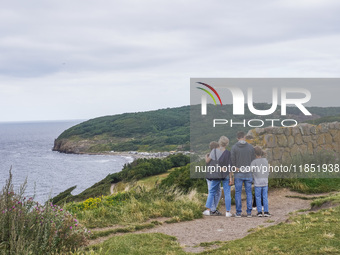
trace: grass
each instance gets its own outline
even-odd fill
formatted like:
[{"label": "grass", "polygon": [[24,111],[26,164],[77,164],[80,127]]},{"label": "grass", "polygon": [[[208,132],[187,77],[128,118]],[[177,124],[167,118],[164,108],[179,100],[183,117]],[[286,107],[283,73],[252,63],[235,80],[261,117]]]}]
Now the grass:
[{"label": "grass", "polygon": [[94,231],[92,232],[91,239],[96,239],[100,237],[103,237],[108,236],[112,234],[121,233],[126,233],[133,232],[145,229],[149,229],[153,228],[158,225],[160,225],[160,222],[156,221],[153,222],[144,224],[142,224],[131,226],[124,228],[118,228],[110,229],[102,231]]},{"label": "grass", "polygon": [[311,204],[312,208],[315,207],[319,207],[326,203],[329,203],[333,205],[336,204],[340,204],[340,193],[336,193],[326,197],[322,197],[314,200]]},{"label": "grass", "polygon": [[290,219],[290,223],[281,223],[277,225],[266,228],[260,228],[251,234],[242,239],[228,242],[220,248],[212,251],[205,252],[202,254],[326,254],[324,253],[336,254],[340,254],[340,230],[339,226],[340,218],[340,207],[337,207],[326,210],[322,210],[316,213],[304,215],[295,216]]},{"label": "grass", "polygon": [[[130,233],[122,236],[115,236],[102,243],[90,248],[89,254],[105,254],[109,252],[120,254],[185,254],[173,237],[157,234],[132,234],[135,230],[156,227],[154,223],[146,223],[146,221],[160,217],[170,217],[165,223],[175,223],[202,217],[202,213],[206,197],[202,194],[192,191],[186,194],[173,188],[167,189],[158,184],[163,180],[169,178],[167,173],[141,179],[132,183],[120,183],[115,186],[120,190],[130,190],[102,198],[115,202],[111,205],[103,203],[88,210],[75,212],[82,223],[88,227],[102,227],[120,224],[124,227],[102,231],[97,231],[93,233],[94,238],[117,233]],[[266,228],[262,226],[252,229],[247,237],[239,240],[218,243],[220,248],[204,252],[203,254],[311,254],[340,253],[339,231],[337,227],[339,225],[340,207],[303,215],[292,214],[289,223],[282,223]],[[322,193],[340,190],[340,179],[320,179],[302,178],[287,179],[270,179],[269,188],[278,188],[285,187],[304,194]],[[302,199],[314,200],[312,205],[319,206],[328,202],[336,204],[340,201],[340,196],[337,194],[330,196],[317,197],[293,196]],[[299,164],[309,163],[310,158],[303,158]],[[201,246],[210,247],[218,244],[217,243],[205,243]],[[322,160],[316,157],[312,160]],[[175,169],[171,175],[179,170]],[[119,196],[124,199],[119,200]],[[177,179],[183,181],[183,178]]]},{"label": "grass", "polygon": [[116,184],[115,185],[114,189],[114,193],[118,192],[122,192],[126,190],[127,189],[132,189],[138,187],[144,187],[149,190],[153,188],[169,175],[169,173],[175,169],[176,168],[171,168],[173,169],[168,170],[168,172],[144,178],[135,182],[120,182]]},{"label": "grass", "polygon": [[12,174],[10,169],[8,178],[0,194],[0,253],[3,254],[58,254],[64,254],[69,251],[73,251],[86,244],[89,236],[87,229],[80,225],[74,215],[49,202],[42,204],[33,200],[33,197],[25,197],[25,193],[26,181],[22,184],[17,192],[14,191],[14,186],[12,180]]},{"label": "grass", "polygon": [[[334,208],[324,209],[319,211],[301,215],[293,214],[286,223],[282,223],[268,227],[260,226],[249,230],[250,234],[243,238],[238,240],[223,242],[219,241],[202,243],[198,246],[211,248],[199,254],[241,254],[340,254],[340,205]],[[121,236],[115,236],[102,243],[87,248],[86,254],[186,254],[177,242],[175,237],[165,235],[156,233],[150,234],[129,234]],[[340,202],[340,193],[336,193],[328,196],[314,200],[311,204],[322,205],[323,203],[330,202],[336,204]],[[145,224],[141,224],[140,227],[145,228],[153,227],[157,224],[151,223]],[[134,231],[131,227],[126,229],[114,230],[118,232],[129,232]],[[221,246],[216,249],[212,249],[216,245]],[[176,216],[170,220],[176,221]],[[268,222],[274,222],[269,219]]]},{"label": "grass", "polygon": [[161,189],[155,188],[150,190],[140,187],[133,190],[109,196],[93,199],[89,199],[80,203],[68,203],[63,208],[77,215],[78,220],[83,224],[89,228],[102,227],[109,227],[117,224],[124,225],[138,224],[143,223],[150,219],[154,219],[158,217],[171,217],[177,221],[184,221],[196,219],[202,217],[202,213],[205,197],[193,191],[187,194],[184,194],[177,190],[171,189]]},{"label": "grass", "polygon": [[210,247],[215,245],[219,245],[219,246],[223,244],[224,243],[226,242],[218,241],[214,241],[212,242],[203,242],[198,245],[201,247],[207,247],[205,248]]},{"label": "grass", "polygon": [[285,196],[288,198],[296,198],[304,200],[314,200],[319,198],[323,198],[327,196],[322,196],[318,197],[316,196],[310,197],[294,195],[293,196],[289,195]]},{"label": "grass", "polygon": [[116,236],[106,241],[99,245],[92,246],[87,254],[129,254],[133,255],[148,254],[170,255],[173,254],[180,255],[185,253],[180,246],[175,237],[170,236],[158,233],[152,234],[128,234],[121,236]]},{"label": "grass", "polygon": [[[289,223],[281,223],[277,225],[265,228],[261,227],[252,230],[252,233],[242,239],[226,242],[221,242],[201,243],[200,246],[209,248],[214,245],[222,245],[219,248],[203,252],[199,254],[234,254],[238,255],[245,254],[340,254],[340,230],[339,226],[340,220],[340,206],[337,207],[319,211],[315,213],[293,216],[290,218]],[[187,254],[181,248],[174,237],[156,233],[152,234],[129,234],[121,236],[115,236],[100,244],[89,247],[88,254],[120,254]]]},{"label": "grass", "polygon": [[152,188],[156,186],[155,185],[160,183],[162,180],[166,178],[173,169],[171,169],[166,173],[165,173],[149,177],[141,179],[142,180],[137,181],[137,185],[143,185],[148,188]]},{"label": "grass", "polygon": [[269,179],[269,188],[283,188],[281,187],[289,188],[290,190],[305,194],[312,194],[325,193],[340,190],[340,180],[339,178],[335,178],[327,179],[329,178],[317,179],[310,179],[312,178],[301,179],[295,178],[297,179]]},{"label": "grass", "polygon": [[[334,191],[340,190],[340,183],[339,172],[332,172],[322,173],[317,171],[313,173],[312,172],[301,174],[297,172],[296,173],[274,174],[272,176],[269,180],[269,187],[278,187],[276,188],[285,187],[291,189],[291,190],[306,194],[324,193]],[[283,163],[283,165],[305,166],[305,165],[309,166],[313,164],[316,166],[331,165],[335,166],[340,164],[340,155],[326,151],[325,151],[312,155],[306,154],[295,157],[288,161]],[[273,176],[277,177],[279,178],[273,178]]]}]

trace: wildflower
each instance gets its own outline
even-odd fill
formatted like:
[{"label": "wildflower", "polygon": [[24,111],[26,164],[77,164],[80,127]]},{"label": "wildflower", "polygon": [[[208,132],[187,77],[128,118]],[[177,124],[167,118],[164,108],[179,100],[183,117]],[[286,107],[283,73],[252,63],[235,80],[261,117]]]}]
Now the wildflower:
[{"label": "wildflower", "polygon": [[70,226],[70,229],[72,229],[72,226]]},{"label": "wildflower", "polygon": [[60,211],[63,211],[63,209],[60,209]]},{"label": "wildflower", "polygon": [[75,224],[75,227],[79,226],[77,225],[79,224]]}]

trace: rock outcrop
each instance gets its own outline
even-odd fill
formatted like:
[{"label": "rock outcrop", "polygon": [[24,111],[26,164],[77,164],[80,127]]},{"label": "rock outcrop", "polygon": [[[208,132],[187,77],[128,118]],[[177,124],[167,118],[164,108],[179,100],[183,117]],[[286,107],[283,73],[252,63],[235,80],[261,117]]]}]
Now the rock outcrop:
[{"label": "rock outcrop", "polygon": [[249,131],[247,135],[247,141],[255,146],[257,145],[262,147],[266,153],[268,161],[272,164],[275,165],[289,160],[296,155],[307,154],[313,155],[321,151],[340,152],[340,122],[333,122],[331,123],[323,123],[318,125],[314,125],[303,123],[293,127],[276,127],[256,128]]},{"label": "rock outcrop", "polygon": [[54,144],[53,151],[56,151],[64,153],[72,154],[76,154],[89,153],[90,148],[95,145],[98,144],[98,141],[84,140],[79,140],[61,139],[55,139]]}]

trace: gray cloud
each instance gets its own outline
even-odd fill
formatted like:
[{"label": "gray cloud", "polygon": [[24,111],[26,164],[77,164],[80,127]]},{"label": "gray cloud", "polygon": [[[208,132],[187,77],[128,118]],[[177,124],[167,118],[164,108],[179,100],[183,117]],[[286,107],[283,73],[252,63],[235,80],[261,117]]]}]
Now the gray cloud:
[{"label": "gray cloud", "polygon": [[0,13],[0,121],[19,120],[92,118],[103,115],[184,105],[189,104],[189,77],[337,77],[339,68],[340,19],[339,14],[340,2],[327,0],[233,1],[134,1],[35,1],[21,1],[3,3]]}]

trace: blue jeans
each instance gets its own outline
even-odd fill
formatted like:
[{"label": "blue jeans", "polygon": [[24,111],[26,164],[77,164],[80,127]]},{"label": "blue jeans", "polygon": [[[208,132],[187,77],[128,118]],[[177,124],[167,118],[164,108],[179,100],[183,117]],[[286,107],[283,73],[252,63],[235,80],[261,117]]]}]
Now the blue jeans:
[{"label": "blue jeans", "polygon": [[[220,185],[218,185],[217,190],[213,198],[212,204],[210,209],[212,210],[210,211],[215,211],[218,205],[219,201],[221,197],[221,190]],[[213,182],[207,179],[208,191],[210,190],[211,184]]]},{"label": "blue jeans", "polygon": [[255,187],[255,195],[257,207],[257,211],[260,212],[262,212],[261,199],[262,197],[263,201],[264,212],[269,212],[268,203],[268,186],[264,186],[266,187]]},{"label": "blue jeans", "polygon": [[219,188],[220,190],[220,184],[222,181],[225,198],[226,211],[230,211],[231,209],[231,197],[230,190],[231,186],[229,186],[229,178],[227,178],[223,180],[212,180],[210,184],[209,192],[206,204],[206,207],[210,209],[212,211],[216,210],[217,203],[215,206],[215,208],[212,207],[214,202],[214,198],[218,190]]},{"label": "blue jeans", "polygon": [[242,187],[243,183],[244,183],[247,200],[247,214],[250,214],[252,210],[252,178],[235,178],[235,197],[236,209],[236,213],[241,213],[242,211],[242,203],[241,199]]}]

